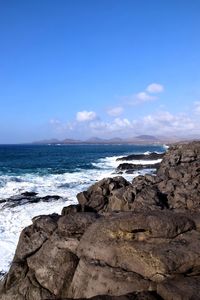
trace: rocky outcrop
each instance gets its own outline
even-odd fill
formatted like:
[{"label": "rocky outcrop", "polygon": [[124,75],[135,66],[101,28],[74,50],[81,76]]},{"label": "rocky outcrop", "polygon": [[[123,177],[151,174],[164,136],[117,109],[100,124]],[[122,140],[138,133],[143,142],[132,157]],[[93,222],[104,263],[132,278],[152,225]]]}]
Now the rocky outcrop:
[{"label": "rocky outcrop", "polygon": [[158,169],[160,165],[159,163],[153,164],[138,164],[126,163],[122,163],[117,167],[116,171],[118,172],[125,171],[125,173],[131,174],[135,172],[136,171],[147,169],[152,169],[156,170]]},{"label": "rocky outcrop", "polygon": [[120,176],[101,180],[87,190],[76,195],[80,204],[64,207],[61,215],[40,216],[33,219],[33,224],[22,231],[11,268],[1,284],[0,300],[70,299],[87,298],[110,300],[147,299],[181,300],[200,299],[200,187],[200,141],[184,145],[177,145],[171,148],[164,157],[156,176],[149,175],[136,177],[131,184]]},{"label": "rocky outcrop", "polygon": [[126,160],[124,161],[133,160],[144,160],[148,161],[149,160],[153,160],[162,159],[164,157],[164,153],[159,153],[153,152],[149,154],[133,154],[123,157],[118,158],[117,161],[122,161]]},{"label": "rocky outcrop", "polygon": [[24,192],[24,193],[7,198],[9,199],[4,199],[0,200],[0,203],[3,203],[3,208],[12,208],[18,206],[41,202],[48,202],[60,200],[63,198],[57,195],[49,195],[42,197],[38,196],[37,193],[33,192]]},{"label": "rocky outcrop", "polygon": [[[192,142],[194,143],[173,146],[164,157],[157,172],[157,176],[153,176],[149,175],[136,177],[131,184],[125,181],[120,176],[113,179],[109,178],[99,182],[89,188],[89,190],[77,195],[79,202],[83,205],[88,205],[95,208],[95,202],[98,197],[98,206],[97,210],[101,212],[116,210],[121,210],[125,211],[130,210],[137,210],[141,209],[145,210],[164,209],[169,209],[179,211],[200,211],[200,142]],[[119,187],[116,182],[120,182]]]}]

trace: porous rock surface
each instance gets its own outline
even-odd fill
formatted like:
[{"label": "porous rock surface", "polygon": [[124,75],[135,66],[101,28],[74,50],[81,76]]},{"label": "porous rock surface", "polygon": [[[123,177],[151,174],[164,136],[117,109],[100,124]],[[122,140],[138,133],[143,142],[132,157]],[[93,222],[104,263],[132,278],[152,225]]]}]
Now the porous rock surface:
[{"label": "porous rock surface", "polygon": [[11,267],[0,287],[0,300],[71,299],[92,298],[98,300],[158,299],[171,300],[181,300],[200,299],[200,141],[187,144],[175,145],[171,147],[164,157],[156,176],[147,175],[136,177],[131,184],[120,176],[101,180],[87,190],[77,195],[79,204],[64,208],[61,215],[40,216],[33,219],[33,224],[22,231]]}]

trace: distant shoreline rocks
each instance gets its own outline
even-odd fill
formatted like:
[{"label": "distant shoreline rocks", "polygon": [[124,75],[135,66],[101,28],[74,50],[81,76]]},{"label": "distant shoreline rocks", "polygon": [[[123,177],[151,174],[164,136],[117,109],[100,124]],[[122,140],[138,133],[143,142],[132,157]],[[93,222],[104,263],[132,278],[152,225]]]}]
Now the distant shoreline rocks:
[{"label": "distant shoreline rocks", "polygon": [[[140,171],[145,169],[157,171],[160,165],[160,163],[165,154],[166,153],[161,153],[151,152],[153,153],[141,154],[132,154],[127,156],[121,157],[116,159],[116,161],[124,161],[126,162],[121,163],[116,169],[116,173],[121,174],[124,172],[128,174],[132,174],[137,171]],[[138,163],[128,163],[127,161],[138,161]],[[143,160],[143,164],[142,162]]]},{"label": "distant shoreline rocks", "polygon": [[116,161],[122,161],[139,160],[143,160],[147,161],[161,159],[164,157],[165,153],[161,153],[151,152],[153,153],[145,154],[133,154],[119,158],[118,157]]}]

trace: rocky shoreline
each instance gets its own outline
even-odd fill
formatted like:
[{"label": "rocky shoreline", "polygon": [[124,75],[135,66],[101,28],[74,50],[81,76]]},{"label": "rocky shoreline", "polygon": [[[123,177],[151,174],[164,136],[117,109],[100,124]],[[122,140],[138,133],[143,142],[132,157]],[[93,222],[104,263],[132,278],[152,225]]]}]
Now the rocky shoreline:
[{"label": "rocky shoreline", "polygon": [[[148,170],[148,174],[156,173],[160,165],[160,161],[161,161],[165,154],[164,153],[160,153],[152,152],[153,153],[141,154],[134,154],[122,157],[116,159],[116,161],[122,161],[122,163],[120,163],[116,169],[116,173],[119,174],[123,174],[124,171],[127,174],[134,174],[135,171]],[[136,163],[126,162],[129,161],[139,162],[140,163]]]},{"label": "rocky shoreline", "polygon": [[9,271],[1,282],[0,295],[1,300],[14,300],[75,299],[79,298],[110,299],[150,299],[179,300],[200,299],[200,141],[187,144],[175,145],[165,154],[156,175],[137,176],[131,183],[119,176],[103,179],[92,186],[86,191],[79,193],[77,197],[79,204],[64,207],[61,215],[54,214],[45,216],[39,216],[33,219],[33,224],[22,231],[13,261]]}]

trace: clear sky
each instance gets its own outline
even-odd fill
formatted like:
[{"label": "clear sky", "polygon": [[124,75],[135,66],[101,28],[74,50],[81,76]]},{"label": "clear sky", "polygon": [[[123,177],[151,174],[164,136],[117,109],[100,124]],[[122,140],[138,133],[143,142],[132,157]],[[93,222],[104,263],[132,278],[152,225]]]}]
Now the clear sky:
[{"label": "clear sky", "polygon": [[200,0],[194,0],[4,0],[0,1],[0,143],[26,142],[48,138],[87,138],[92,136],[105,137],[128,137],[140,134],[167,135],[200,135]]}]

